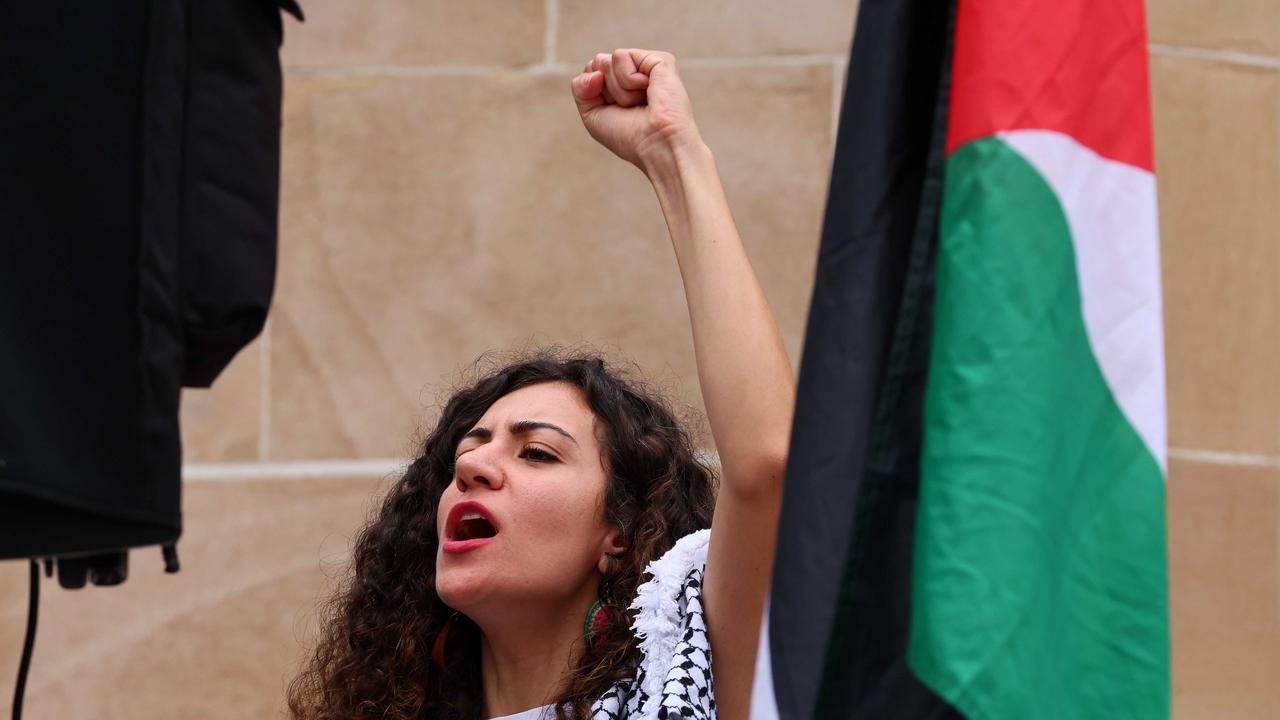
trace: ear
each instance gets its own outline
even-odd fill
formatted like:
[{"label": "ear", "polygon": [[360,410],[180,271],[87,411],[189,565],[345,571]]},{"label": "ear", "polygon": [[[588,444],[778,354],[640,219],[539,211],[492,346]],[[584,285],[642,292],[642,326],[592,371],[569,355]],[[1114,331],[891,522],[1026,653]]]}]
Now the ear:
[{"label": "ear", "polygon": [[621,529],[617,528],[611,528],[605,538],[602,544],[601,553],[598,563],[597,568],[602,575],[605,574],[611,562],[619,555],[626,551],[625,537]]}]

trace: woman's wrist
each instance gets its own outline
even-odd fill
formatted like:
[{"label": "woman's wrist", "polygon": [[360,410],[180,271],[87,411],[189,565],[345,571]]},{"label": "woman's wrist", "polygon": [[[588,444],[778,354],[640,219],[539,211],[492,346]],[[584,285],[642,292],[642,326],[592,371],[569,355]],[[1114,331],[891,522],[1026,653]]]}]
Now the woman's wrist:
[{"label": "woman's wrist", "polygon": [[652,167],[653,171],[647,173],[656,194],[682,274],[699,262],[690,253],[701,246],[715,246],[725,250],[739,243],[712,153],[707,146],[700,142],[673,146],[672,151]]},{"label": "woman's wrist", "polygon": [[714,158],[711,151],[698,134],[694,133],[690,136],[674,139],[659,149],[643,156],[641,168],[656,190],[662,192],[664,188],[674,188],[689,179],[690,173],[699,173],[714,167]]}]

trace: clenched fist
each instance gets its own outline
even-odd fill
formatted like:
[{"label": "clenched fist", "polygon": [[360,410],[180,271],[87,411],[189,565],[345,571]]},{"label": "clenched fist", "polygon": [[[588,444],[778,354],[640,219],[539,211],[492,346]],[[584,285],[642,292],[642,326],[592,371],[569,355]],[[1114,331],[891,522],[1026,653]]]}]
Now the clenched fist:
[{"label": "clenched fist", "polygon": [[649,174],[681,147],[702,143],[693,117],[691,103],[677,71],[674,55],[665,52],[636,49],[617,49],[612,54],[598,53],[571,82],[571,87],[583,124],[592,137],[614,153]]}]

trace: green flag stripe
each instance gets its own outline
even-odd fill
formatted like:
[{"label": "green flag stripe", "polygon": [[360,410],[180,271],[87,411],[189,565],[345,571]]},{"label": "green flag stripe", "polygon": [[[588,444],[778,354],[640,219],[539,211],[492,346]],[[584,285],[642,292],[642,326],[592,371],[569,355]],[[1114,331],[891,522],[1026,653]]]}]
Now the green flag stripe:
[{"label": "green flag stripe", "polygon": [[1092,353],[1084,323],[1072,240],[1061,205],[1050,187],[1027,161],[995,137],[963,145],[949,158],[939,240],[934,338],[926,399],[909,662],[923,681],[970,718],[1166,718],[1168,714],[1168,653],[1162,474],[1159,465],[1117,405]]}]

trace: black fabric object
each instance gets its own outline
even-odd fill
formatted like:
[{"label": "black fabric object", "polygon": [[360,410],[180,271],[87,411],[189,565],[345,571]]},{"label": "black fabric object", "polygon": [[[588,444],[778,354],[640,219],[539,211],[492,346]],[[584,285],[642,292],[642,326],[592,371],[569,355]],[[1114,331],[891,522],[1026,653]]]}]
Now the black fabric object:
[{"label": "black fabric object", "polygon": [[[188,5],[190,27],[188,55],[188,98],[185,114],[181,262],[183,316],[186,345],[183,385],[207,388],[237,352],[259,334],[265,321],[275,282],[282,86],[278,50],[282,37],[281,16],[273,1],[249,0],[206,2],[192,0]],[[301,20],[301,10],[290,0],[280,3]]]},{"label": "black fabric object", "polygon": [[906,665],[921,415],[931,327],[934,258],[943,171],[953,0],[862,0],[851,52],[800,373],[771,594],[769,628],[775,698],[781,718],[852,718],[909,720],[959,717],[958,713],[919,681]]},{"label": "black fabric object", "polygon": [[274,0],[135,0],[91,4],[72,0],[16,0],[0,4],[0,558],[79,555],[175,541],[181,532],[178,410],[181,385],[207,387],[238,350],[260,333],[270,302],[275,271],[281,81],[278,50],[283,37],[279,7]]}]

